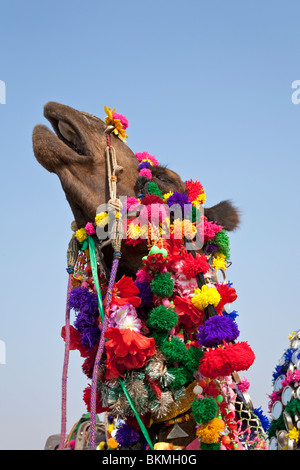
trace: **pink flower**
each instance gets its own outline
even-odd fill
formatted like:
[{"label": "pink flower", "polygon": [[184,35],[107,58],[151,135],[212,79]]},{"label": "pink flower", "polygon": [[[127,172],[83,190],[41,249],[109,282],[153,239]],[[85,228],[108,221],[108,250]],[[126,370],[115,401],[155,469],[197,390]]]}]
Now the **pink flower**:
[{"label": "pink flower", "polygon": [[146,152],[136,153],[135,155],[139,162],[143,162],[142,161],[147,159],[155,166],[159,166],[159,164],[155,157],[151,155],[148,152],[144,151]]},{"label": "pink flower", "polygon": [[90,222],[88,222],[85,227],[85,230],[88,235],[92,235],[96,233],[96,231],[92,223]]},{"label": "pink flower", "polygon": [[131,304],[126,304],[120,307],[116,306],[111,307],[110,320],[114,327],[121,329],[129,328],[139,333],[142,326],[141,320],[138,318],[136,310]]},{"label": "pink flower", "polygon": [[141,283],[148,282],[150,283],[153,277],[150,273],[145,271],[141,269],[142,270],[138,270],[136,276],[136,281],[141,282]]},{"label": "pink flower", "polygon": [[115,112],[114,112],[112,116],[114,120],[115,119],[119,119],[124,129],[127,129],[129,124],[127,118],[124,116]]},{"label": "pink flower", "polygon": [[152,178],[152,174],[151,170],[150,170],[146,168],[145,168],[143,169],[139,172],[140,177],[141,176],[144,176],[150,179]]},{"label": "pink flower", "polygon": [[129,210],[136,210],[138,205],[139,205],[139,200],[137,198],[133,197],[130,197],[126,198],[126,209]]}]

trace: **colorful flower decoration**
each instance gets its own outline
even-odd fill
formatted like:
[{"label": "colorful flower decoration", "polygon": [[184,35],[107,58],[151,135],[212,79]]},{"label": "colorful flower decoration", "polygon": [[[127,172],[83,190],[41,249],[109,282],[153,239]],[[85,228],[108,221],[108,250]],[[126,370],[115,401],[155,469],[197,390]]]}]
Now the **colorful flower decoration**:
[{"label": "colorful flower decoration", "polygon": [[[248,342],[238,342],[239,333],[236,310],[228,312],[229,307],[238,298],[235,289],[226,279],[221,283],[216,282],[216,271],[228,269],[230,257],[229,237],[224,227],[199,217],[198,211],[207,199],[201,182],[190,180],[186,182],[187,192],[183,194],[174,190],[164,194],[152,180],[152,168],[160,165],[155,157],[146,151],[136,154],[140,176],[147,178],[147,193],[127,199],[120,214],[127,237],[125,243],[132,246],[145,243],[149,251],[141,261],[141,266],[134,277],[123,276],[114,286],[109,310],[108,327],[105,333],[105,358],[99,369],[97,396],[97,410],[109,410],[110,424],[106,446],[110,450],[126,448],[143,441],[140,424],[136,419],[133,407],[147,427],[156,422],[173,423],[191,388],[193,395],[183,413],[189,410],[196,424],[195,438],[201,450],[265,449],[265,438],[261,425],[245,427],[242,413],[239,418],[235,405],[238,396],[248,391],[249,383],[245,380],[239,383],[235,377],[237,372],[248,369],[256,358]],[[70,299],[70,306],[75,313],[75,319],[71,329],[71,349],[78,349],[84,360],[82,370],[91,379],[102,326],[97,307],[97,294],[93,280],[86,240],[95,234],[97,227],[105,227],[110,219],[110,212],[96,213],[95,220],[78,229],[74,234],[80,245],[81,250],[73,275],[73,289]],[[123,141],[128,123],[124,117],[105,107],[107,124],[114,126],[116,133]],[[201,254],[188,251],[183,242],[184,237],[193,240],[198,232],[204,241]],[[107,281],[98,269],[104,308],[107,301]],[[171,225],[167,209],[175,206],[183,217],[174,218]],[[155,443],[154,449],[182,449],[170,443]],[[256,423],[266,423],[263,413],[258,408],[254,414]],[[90,387],[84,391],[84,400],[89,411]],[[297,430],[290,429],[290,439],[298,439]],[[120,377],[127,392],[127,397],[119,382]],[[157,220],[154,225],[152,216]]]},{"label": "colorful flower decoration", "polygon": [[112,111],[110,107],[105,106],[104,109],[107,115],[105,119],[106,124],[109,125],[114,126],[114,134],[118,136],[122,141],[126,142],[125,138],[128,138],[128,135],[126,134],[126,130],[128,126],[128,121],[126,117],[122,115],[115,112],[116,108],[115,107]]}]

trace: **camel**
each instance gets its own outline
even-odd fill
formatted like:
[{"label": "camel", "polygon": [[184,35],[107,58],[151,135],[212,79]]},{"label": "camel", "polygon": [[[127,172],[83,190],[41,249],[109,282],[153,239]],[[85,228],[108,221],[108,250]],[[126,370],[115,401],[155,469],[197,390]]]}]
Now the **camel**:
[{"label": "camel", "polygon": [[[49,101],[44,108],[44,115],[52,126],[53,132],[45,125],[36,125],[33,131],[33,148],[36,159],[46,170],[57,175],[73,215],[75,224],[77,229],[85,227],[88,222],[94,221],[98,207],[108,202],[109,192],[105,153],[109,140],[116,153],[118,166],[117,183],[117,197],[138,197],[141,192],[147,195],[149,180],[144,176],[140,176],[137,158],[127,144],[112,132],[104,121],[97,117],[62,104]],[[224,200],[212,207],[203,209],[206,220],[218,224],[228,231],[233,231],[239,226],[240,220],[239,212],[229,200]],[[121,279],[123,275],[133,277],[141,267],[143,258],[148,252],[148,247],[146,242],[133,246],[122,243],[122,255],[119,263],[117,279]],[[152,173],[152,180],[164,194],[174,191],[181,193],[187,192],[185,183],[177,173],[166,167],[154,165],[151,169]],[[95,243],[100,246],[103,256],[102,261],[109,273],[112,265],[113,255],[113,250],[110,244],[101,249],[100,242],[95,235]],[[195,422],[191,420],[182,424],[182,429],[186,431],[187,437],[183,437],[181,441],[185,447],[195,436]],[[161,424],[157,423],[150,428],[151,437],[155,440],[165,440],[169,431],[163,430]]]}]

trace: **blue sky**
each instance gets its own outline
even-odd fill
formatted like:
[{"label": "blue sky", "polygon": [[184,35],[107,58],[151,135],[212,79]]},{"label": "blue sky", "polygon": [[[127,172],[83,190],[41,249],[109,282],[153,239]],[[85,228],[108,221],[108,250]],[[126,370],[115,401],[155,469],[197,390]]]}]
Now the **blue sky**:
[{"label": "blue sky", "polygon": [[[10,0],[1,3],[1,52],[0,79],[6,83],[6,104],[0,104],[1,204],[1,297],[0,340],[6,343],[6,364],[0,365],[0,449],[42,449],[48,436],[60,432],[60,390],[64,346],[59,334],[64,321],[67,280],[65,270],[66,251],[71,232],[72,215],[56,176],[46,172],[34,159],[31,138],[33,126],[44,122],[43,107],[47,101],[57,101],[103,118],[105,104],[128,117],[128,144],[134,152],[148,151],[181,175],[182,179],[198,178],[206,189],[208,207],[224,199],[230,199],[242,210],[241,228],[231,235],[231,265],[227,278],[233,282],[239,296],[236,305],[241,340],[248,341],[256,355],[256,361],[250,370],[242,374],[250,381],[250,395],[255,407],[261,406],[266,414],[273,370],[288,343],[288,335],[299,328],[298,296],[299,288],[299,180],[300,106],[292,103],[292,82],[299,79],[299,2],[263,1],[162,1],[140,2],[135,0],[107,2],[99,1],[26,1]],[[81,372],[81,357],[72,353],[69,374],[68,427],[78,420],[83,412],[82,391],[88,382]]]}]

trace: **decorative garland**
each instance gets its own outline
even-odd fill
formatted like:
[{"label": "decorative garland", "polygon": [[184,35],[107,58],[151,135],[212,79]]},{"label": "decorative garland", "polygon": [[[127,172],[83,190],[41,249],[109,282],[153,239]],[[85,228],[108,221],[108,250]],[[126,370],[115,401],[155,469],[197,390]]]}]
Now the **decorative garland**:
[{"label": "decorative garland", "polygon": [[[150,428],[152,423],[166,421],[169,425],[175,417],[190,410],[197,425],[197,440],[202,450],[266,448],[262,413],[251,411],[258,423],[255,430],[243,427],[236,413],[235,402],[247,388],[246,381],[233,380],[232,376],[236,371],[247,370],[256,358],[247,342],[237,342],[239,331],[236,321],[237,311],[228,311],[228,306],[237,299],[236,290],[229,281],[218,282],[216,274],[221,270],[224,277],[230,261],[229,237],[225,229],[216,223],[207,221],[200,212],[207,196],[200,182],[190,180],[186,182],[187,193],[171,192],[164,195],[152,180],[152,166],[160,166],[155,157],[146,152],[135,154],[139,164],[139,175],[147,179],[147,194],[141,193],[138,198],[131,197],[115,216],[123,219],[123,229],[127,236],[125,243],[133,246],[147,242],[149,254],[143,258],[141,268],[134,279],[124,276],[114,285],[109,311],[108,326],[105,332],[105,355],[98,372],[97,413],[108,412],[110,422],[107,442],[98,448],[120,449],[130,447],[143,440],[143,431],[136,418],[137,413],[144,426]],[[76,230],[74,236],[80,247],[79,254],[72,279],[73,287],[69,297],[69,306],[75,313],[75,320],[70,329],[70,349],[78,349],[84,360],[82,367],[84,373],[91,379],[103,322],[100,313],[100,302],[105,308],[107,296],[107,281],[98,264],[99,288],[95,285],[90,258],[89,239],[96,234],[97,227],[105,227],[110,221],[111,215],[108,211],[96,214],[95,220]],[[107,115],[106,122],[122,140],[128,137],[125,133],[128,123],[126,118],[105,107]],[[198,233],[204,242],[201,252],[187,251],[184,240],[193,241]],[[84,402],[90,412],[91,385],[84,390]],[[179,209],[181,217],[172,219],[166,207]],[[169,443],[158,443],[153,448],[178,448]],[[151,224],[150,214],[159,223]],[[61,333],[65,339],[65,328]]]},{"label": "decorative garland", "polygon": [[283,354],[273,373],[272,378],[273,391],[269,396],[269,412],[271,416],[271,422],[268,429],[269,447],[272,450],[299,450],[300,440],[300,390],[299,386],[300,382],[300,331],[292,333],[289,337],[290,346]]}]

